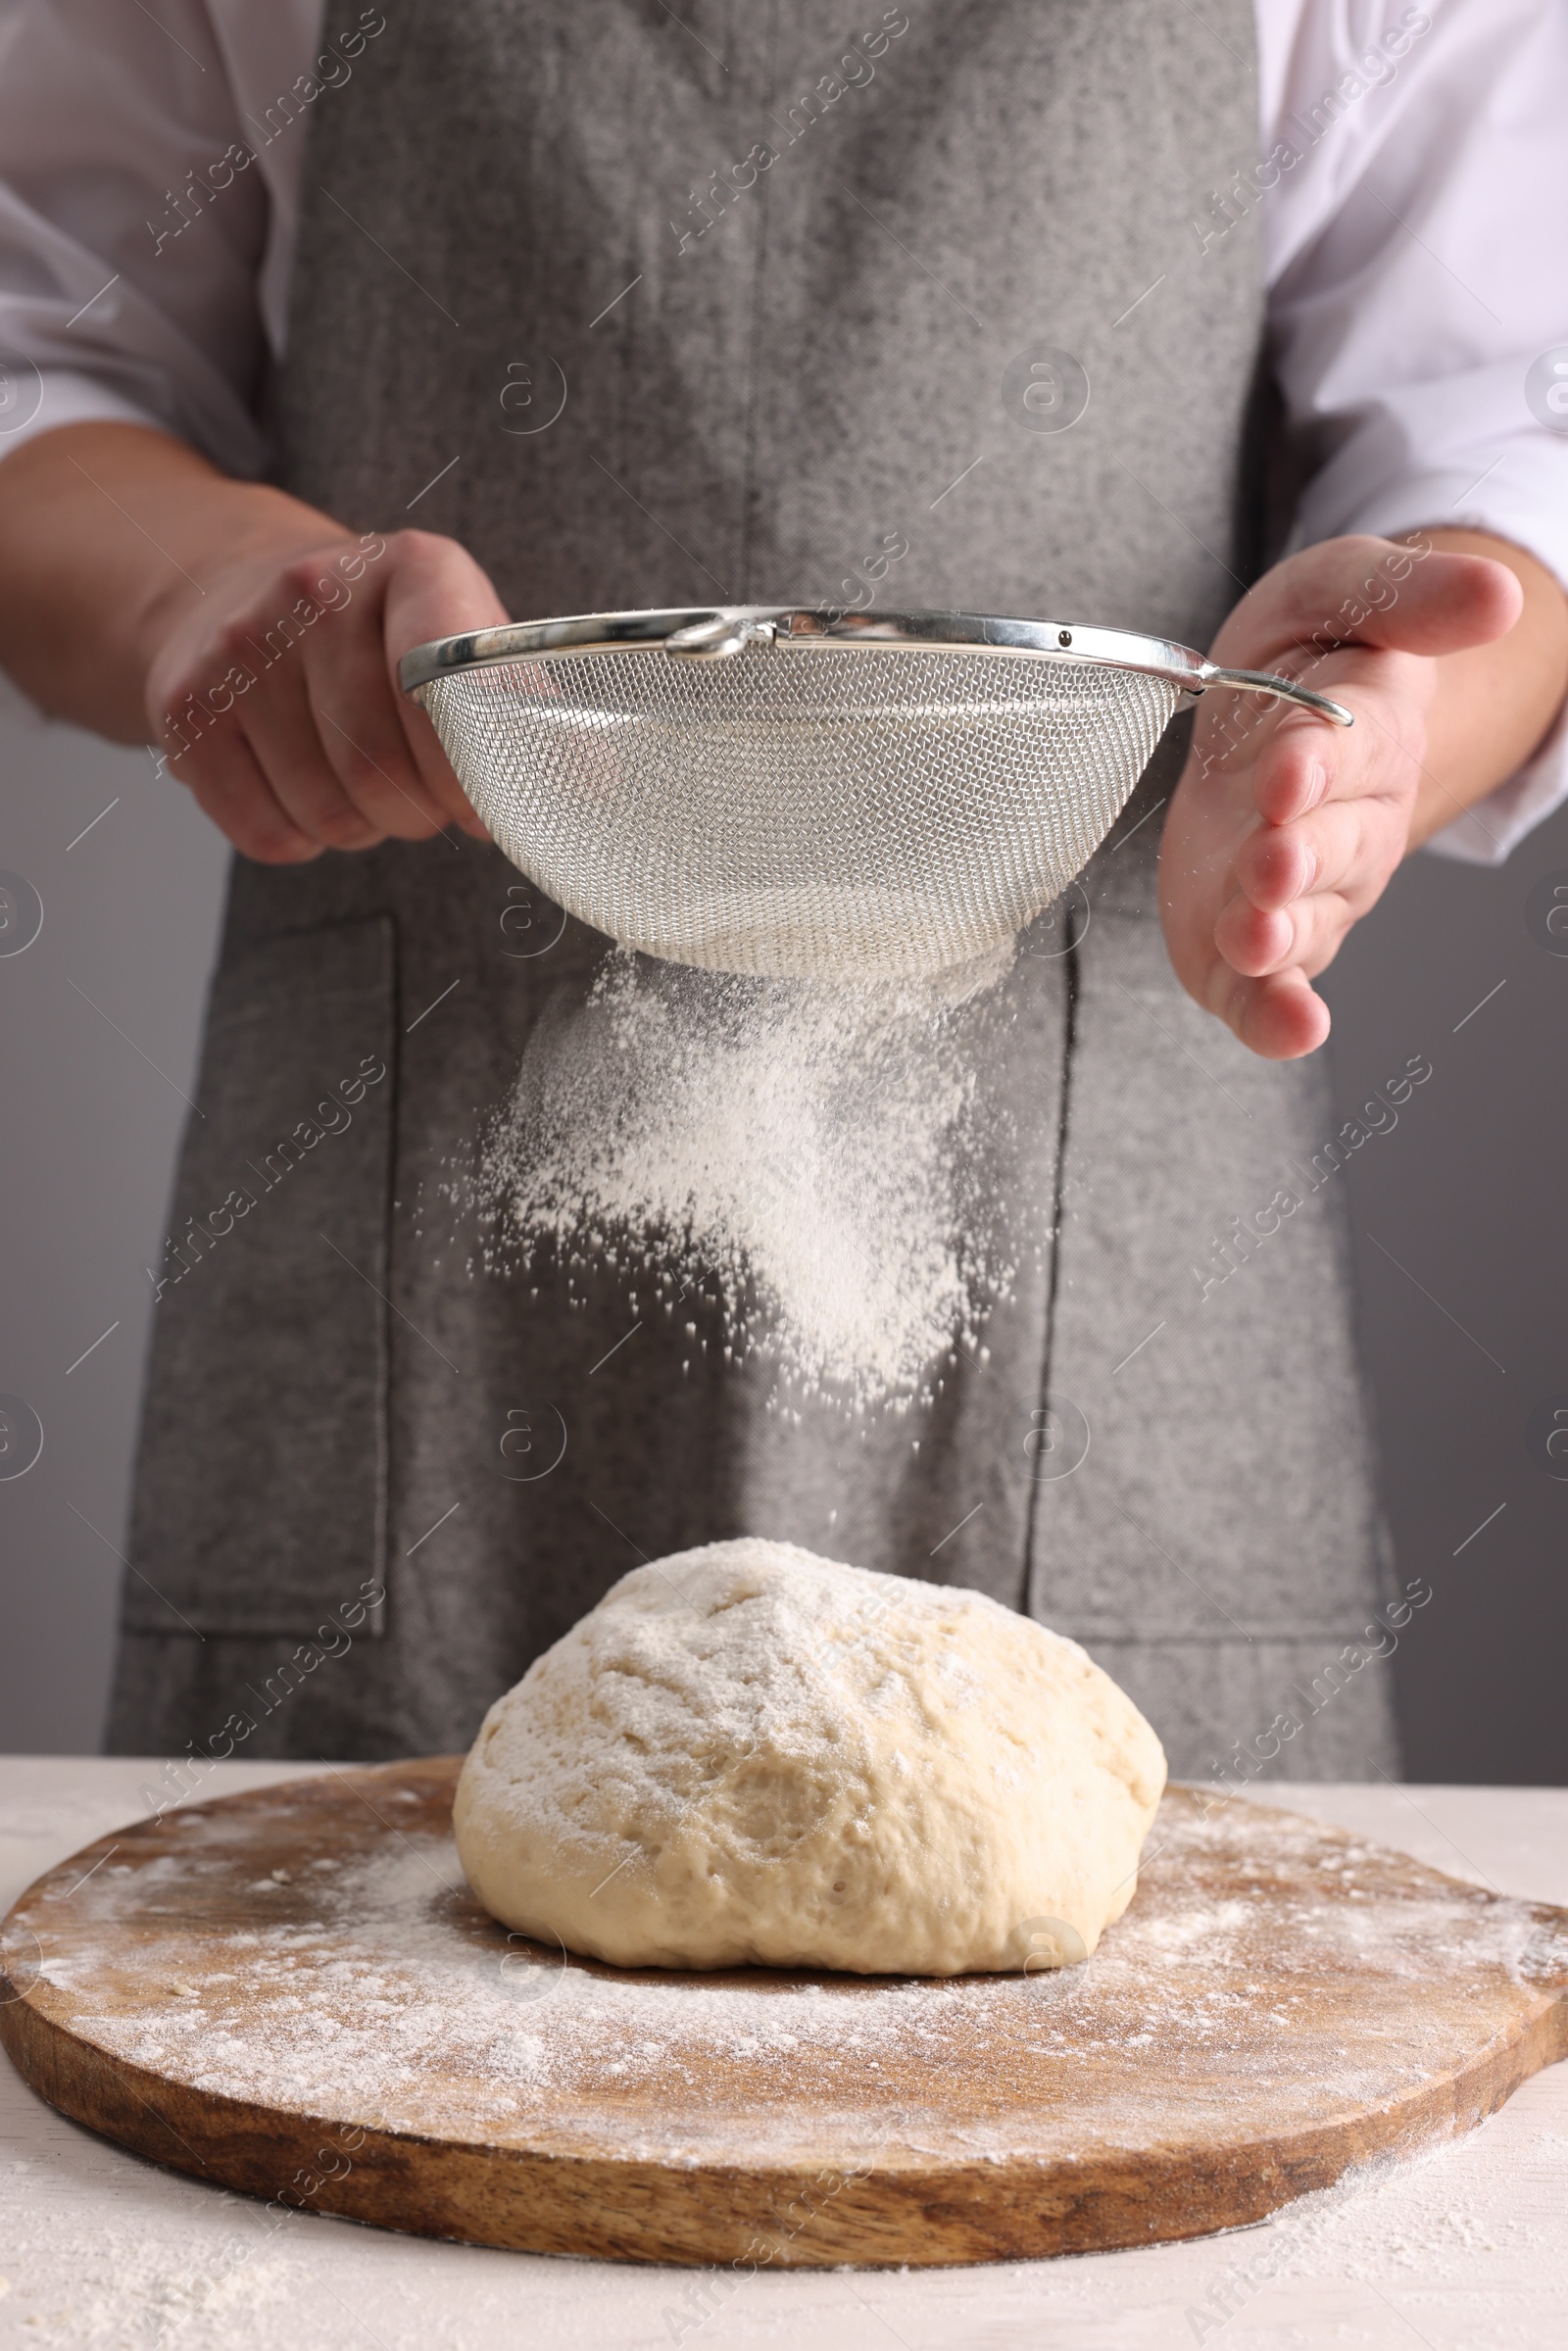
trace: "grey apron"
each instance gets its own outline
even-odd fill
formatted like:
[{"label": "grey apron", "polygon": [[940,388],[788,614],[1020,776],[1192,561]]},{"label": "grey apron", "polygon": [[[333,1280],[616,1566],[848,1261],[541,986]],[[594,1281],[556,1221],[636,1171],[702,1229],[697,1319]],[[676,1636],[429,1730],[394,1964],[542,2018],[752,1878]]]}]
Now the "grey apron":
[{"label": "grey apron", "polygon": [[[1387,1589],[1337,1190],[1291,1175],[1332,1133],[1325,1068],[1259,1062],[1182,994],[1156,920],[1157,814],[1181,761],[1176,730],[1073,906],[1036,925],[975,1048],[1016,1129],[1005,1170],[1054,1244],[1025,1255],[1011,1298],[928,1409],[869,1418],[769,1409],[770,1369],[694,1349],[680,1316],[632,1325],[626,1273],[599,1272],[574,1311],[556,1277],[475,1273],[441,1193],[481,1114],[505,1097],[537,1023],[569,1030],[606,949],[484,847],[451,839],[272,870],[237,863],[156,1317],[111,1736],[119,1748],[370,1757],[465,1745],[488,1704],[630,1565],[694,1543],[749,1532],[985,1592],[1083,1641],[1153,1719],[1177,1770],[1356,1777],[1395,1764],[1387,1666],[1345,1662]],[[363,530],[438,529],[468,545],[518,616],[642,605],[821,600],[1063,615],[1206,642],[1256,561],[1250,437],[1263,320],[1254,223],[1207,236],[1191,223],[1256,145],[1250,0],[1223,0],[1213,31],[1152,0],[948,0],[847,22],[828,6],[638,0],[391,0],[345,84],[316,99],[280,439],[282,482]],[[1051,405],[1016,390],[1047,349],[1078,361],[1091,398],[1067,430]]]}]

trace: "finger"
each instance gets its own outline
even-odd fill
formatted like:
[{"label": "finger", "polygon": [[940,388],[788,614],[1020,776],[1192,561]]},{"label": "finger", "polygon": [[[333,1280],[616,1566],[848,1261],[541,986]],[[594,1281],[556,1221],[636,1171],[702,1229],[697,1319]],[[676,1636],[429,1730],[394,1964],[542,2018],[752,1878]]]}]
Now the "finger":
[{"label": "finger", "polygon": [[426,712],[410,695],[400,697],[398,711],[406,753],[416,762],[425,791],[443,808],[446,821],[454,822],[475,839],[489,840],[487,828],[465,793]]},{"label": "finger", "polygon": [[1262,912],[1295,906],[1313,894],[1344,889],[1352,894],[1361,886],[1374,893],[1399,858],[1406,833],[1402,810],[1371,797],[1328,802],[1287,827],[1260,826],[1238,848],[1233,870],[1244,898]]},{"label": "finger", "polygon": [[262,863],[299,863],[318,857],[320,846],[302,831],[281,805],[237,727],[226,724],[207,736],[189,752],[168,761],[170,773],[189,788],[198,806],[242,855]]},{"label": "finger", "polygon": [[[326,845],[346,849],[366,848],[395,832],[414,838],[425,838],[445,821],[403,754],[401,731],[389,710],[380,653],[381,605],[378,573],[355,595],[340,549],[334,563],[318,551],[286,563],[268,591],[270,600],[290,599],[287,621],[271,628],[231,623],[238,665],[252,673],[248,702],[240,704],[238,717],[261,761],[302,827]],[[378,736],[384,753],[405,771],[389,779],[371,748],[356,748],[360,730]],[[323,710],[335,693],[342,714],[334,726],[324,723]]]},{"label": "finger", "polygon": [[1298,968],[1260,979],[1244,979],[1220,966],[1222,977],[1210,992],[1210,1006],[1245,1046],[1264,1058],[1282,1060],[1297,1058],[1315,1051],[1325,1042],[1330,1030],[1330,1010]]},{"label": "finger", "polygon": [[[1211,688],[1205,695],[1194,745],[1200,774],[1228,778],[1248,775],[1256,810],[1273,823],[1288,822],[1333,791],[1356,788],[1386,727],[1370,710],[1374,699],[1397,710],[1401,693],[1408,692],[1417,708],[1424,708],[1431,691],[1425,664],[1403,656],[1345,648],[1315,665],[1311,686],[1350,710],[1349,727],[1281,699]],[[1293,667],[1289,659],[1273,654],[1269,664],[1284,674]],[[1381,673],[1390,663],[1400,673],[1390,679]]]},{"label": "finger", "polygon": [[329,766],[350,802],[380,835],[418,841],[444,828],[451,817],[412,758],[383,664],[377,614],[373,626],[313,641],[306,666],[306,692],[310,716]]},{"label": "finger", "polygon": [[1314,840],[1286,846],[1305,853],[1290,860],[1304,877],[1300,887],[1281,904],[1261,906],[1244,886],[1230,895],[1215,923],[1212,943],[1233,970],[1247,977],[1261,977],[1295,964],[1311,973],[1330,961],[1349,925],[1375,902],[1398,858],[1398,828],[1378,826],[1354,807],[1335,809]]},{"label": "finger", "polygon": [[1333,738],[1343,731],[1304,712],[1281,719],[1259,753],[1254,773],[1253,798],[1259,814],[1275,826],[1284,826],[1312,809],[1359,769],[1359,760],[1348,756]]},{"label": "finger", "polygon": [[1233,973],[1253,980],[1299,961],[1298,917],[1295,906],[1267,909],[1258,908],[1240,891],[1227,900],[1214,925],[1213,947]]},{"label": "finger", "polygon": [[1315,885],[1322,875],[1325,842],[1321,828],[1314,828],[1309,815],[1285,826],[1261,825],[1243,842],[1235,855],[1234,873],[1242,894],[1254,909],[1266,914],[1288,907]]},{"label": "finger", "polygon": [[441,636],[503,625],[509,614],[489,578],[460,545],[432,534],[411,531],[397,534],[389,544],[394,560],[386,579],[384,614],[384,654],[410,757],[415,760],[426,787],[456,822],[476,838],[488,838],[485,828],[463,792],[426,712],[397,683],[398,664],[408,650]]},{"label": "finger", "polygon": [[1339,840],[1327,849],[1313,883],[1285,907],[1262,910],[1242,890],[1232,894],[1216,920],[1212,942],[1220,955],[1238,973],[1255,979],[1295,965],[1310,977],[1325,968],[1337,954],[1348,929],[1373,906],[1399,861],[1401,839],[1396,829],[1375,827],[1357,841],[1353,817],[1347,811]]},{"label": "finger", "polygon": [[1366,800],[1330,800],[1290,825],[1259,825],[1237,850],[1234,869],[1242,896],[1263,915],[1300,904],[1309,896],[1356,882],[1358,875],[1392,870],[1401,848],[1401,812],[1370,797]]},{"label": "finger", "polygon": [[348,851],[373,846],[383,835],[350,797],[327,759],[308,698],[303,661],[292,657],[273,670],[236,706],[240,723],[257,762],[293,823],[317,845]]},{"label": "finger", "polygon": [[1351,709],[1354,724],[1347,729],[1295,710],[1279,719],[1254,755],[1253,799],[1259,814],[1275,825],[1289,824],[1328,802],[1372,798],[1408,805],[1419,783],[1425,740],[1424,718],[1436,679],[1430,664],[1411,656],[1351,651],[1336,656],[1323,688]]},{"label": "finger", "polygon": [[1257,909],[1239,892],[1226,904],[1215,924],[1214,947],[1229,969],[1243,979],[1256,980],[1296,968],[1309,977],[1327,966],[1363,907],[1342,891],[1324,889],[1300,899],[1288,908],[1267,912]]},{"label": "finger", "polygon": [[1283,1060],[1300,1057],[1319,1049],[1327,1039],[1331,1024],[1329,1009],[1299,970],[1292,970],[1251,983],[1246,998],[1239,1036],[1250,1049],[1264,1058]]}]

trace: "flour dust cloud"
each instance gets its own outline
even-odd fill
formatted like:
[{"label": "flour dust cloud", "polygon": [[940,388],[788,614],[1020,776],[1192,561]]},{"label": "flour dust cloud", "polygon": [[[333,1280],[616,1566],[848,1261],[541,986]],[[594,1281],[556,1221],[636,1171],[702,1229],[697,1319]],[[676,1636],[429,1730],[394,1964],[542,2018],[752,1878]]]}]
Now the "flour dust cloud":
[{"label": "flour dust cloud", "polygon": [[1013,955],[1010,946],[974,963],[926,977],[847,985],[716,974],[612,951],[586,1000],[544,1015],[529,1041],[512,1098],[481,1132],[475,1181],[491,1265],[535,1264],[545,1252],[566,1266],[574,1288],[605,1277],[671,1297],[698,1286],[722,1306],[727,1355],[762,1351],[790,1391],[836,1396],[852,1408],[920,1398],[957,1345],[978,1352],[986,1309],[1008,1291],[1014,1259],[986,1171],[1004,1113],[976,1079]]}]

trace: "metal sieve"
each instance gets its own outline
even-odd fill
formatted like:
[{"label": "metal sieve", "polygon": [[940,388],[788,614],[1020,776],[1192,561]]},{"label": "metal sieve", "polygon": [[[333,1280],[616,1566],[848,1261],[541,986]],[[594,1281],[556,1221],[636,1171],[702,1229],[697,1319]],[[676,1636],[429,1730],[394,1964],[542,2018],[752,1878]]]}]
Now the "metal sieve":
[{"label": "metal sieve", "polygon": [[424,644],[403,658],[400,682],[426,708],[464,790],[503,852],[564,908],[629,947],[680,962],[730,971],[819,977],[906,974],[967,960],[1018,932],[1082,870],[1120,813],[1181,699],[1219,686],[1285,698],[1344,726],[1351,713],[1284,677],[1218,667],[1180,644],[1110,629],[946,612],[872,614],[838,610],[754,607],[601,614],[498,627]]}]

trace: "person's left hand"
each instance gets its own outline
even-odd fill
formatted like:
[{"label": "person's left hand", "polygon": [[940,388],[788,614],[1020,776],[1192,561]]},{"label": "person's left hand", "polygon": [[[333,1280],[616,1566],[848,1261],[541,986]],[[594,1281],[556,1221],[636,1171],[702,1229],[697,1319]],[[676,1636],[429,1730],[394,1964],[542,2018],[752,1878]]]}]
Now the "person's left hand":
[{"label": "person's left hand", "polygon": [[1216,663],[1294,676],[1354,712],[1348,730],[1292,705],[1212,689],[1200,701],[1192,748],[1168,813],[1160,856],[1159,896],[1165,938],[1175,970],[1192,996],[1263,1057],[1285,1059],[1311,1053],[1328,1035],[1329,1011],[1308,981],[1332,961],[1351,924],[1374,905],[1406,851],[1426,746],[1426,717],[1438,681],[1438,658],[1499,638],[1512,627],[1524,601],[1513,573],[1496,562],[1365,537],[1345,537],[1308,548],[1268,571],[1230,614],[1211,648]]}]

